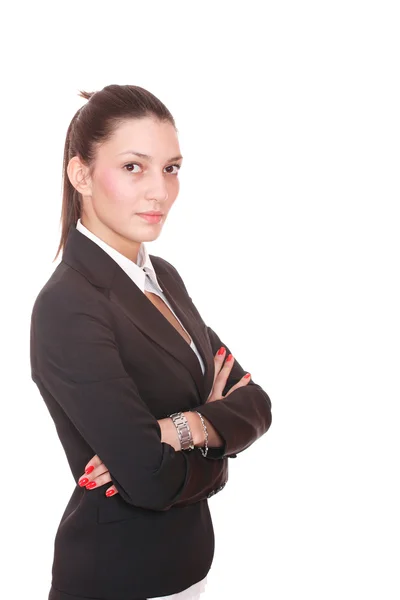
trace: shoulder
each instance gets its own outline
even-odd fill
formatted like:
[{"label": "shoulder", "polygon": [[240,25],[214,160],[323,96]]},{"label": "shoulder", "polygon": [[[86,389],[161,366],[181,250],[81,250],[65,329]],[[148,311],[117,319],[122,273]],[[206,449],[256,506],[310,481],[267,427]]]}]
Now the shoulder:
[{"label": "shoulder", "polygon": [[62,260],[55,269],[52,274],[37,294],[32,307],[31,318],[32,322],[45,319],[48,323],[60,318],[65,319],[88,307],[92,313],[96,311],[96,307],[99,307],[102,295],[98,291],[82,274],[75,270],[65,263]]}]

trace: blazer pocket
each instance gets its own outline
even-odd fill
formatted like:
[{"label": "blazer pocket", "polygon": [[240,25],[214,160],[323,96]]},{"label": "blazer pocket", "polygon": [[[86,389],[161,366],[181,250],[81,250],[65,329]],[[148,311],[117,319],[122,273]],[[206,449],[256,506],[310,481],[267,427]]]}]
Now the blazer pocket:
[{"label": "blazer pocket", "polygon": [[145,509],[128,504],[123,500],[119,494],[109,497],[103,496],[99,498],[99,501],[97,507],[97,523],[103,523],[121,521],[140,517],[144,512],[148,512]]}]

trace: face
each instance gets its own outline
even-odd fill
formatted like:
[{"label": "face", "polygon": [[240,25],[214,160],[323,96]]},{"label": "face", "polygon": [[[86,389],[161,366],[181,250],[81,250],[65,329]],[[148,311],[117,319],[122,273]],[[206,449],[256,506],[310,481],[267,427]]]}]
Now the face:
[{"label": "face", "polygon": [[[138,119],[129,119],[119,126],[108,141],[98,146],[94,166],[92,173],[82,164],[78,157],[71,159],[68,171],[71,182],[81,192],[83,201],[81,218],[83,225],[107,243],[136,262],[141,242],[152,241],[158,237],[179,191],[178,173],[182,160],[176,131],[172,123],[160,123],[151,117]],[[162,217],[146,219],[138,214],[150,211],[161,211]],[[83,174],[85,183],[81,183]]]}]

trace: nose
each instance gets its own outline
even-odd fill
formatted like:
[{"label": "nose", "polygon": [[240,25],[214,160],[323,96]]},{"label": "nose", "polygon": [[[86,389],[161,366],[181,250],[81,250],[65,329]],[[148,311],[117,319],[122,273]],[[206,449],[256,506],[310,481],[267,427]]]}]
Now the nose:
[{"label": "nose", "polygon": [[167,202],[168,197],[168,192],[167,183],[163,175],[164,174],[152,174],[149,178],[145,196],[149,200],[155,200],[159,203]]}]

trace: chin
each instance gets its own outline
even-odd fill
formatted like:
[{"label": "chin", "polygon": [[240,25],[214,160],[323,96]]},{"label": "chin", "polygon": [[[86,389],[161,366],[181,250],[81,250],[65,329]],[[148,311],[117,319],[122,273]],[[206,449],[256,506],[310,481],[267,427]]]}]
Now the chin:
[{"label": "chin", "polygon": [[148,242],[156,240],[160,235],[161,233],[161,229],[156,230],[154,228],[151,232],[150,230],[146,232],[144,231],[138,232],[136,236],[135,235],[133,240],[131,237],[132,241],[143,242]]},{"label": "chin", "polygon": [[161,232],[160,231],[158,232],[152,234],[151,235],[149,231],[149,234],[147,236],[143,236],[144,239],[143,240],[144,242],[148,242],[156,240],[160,235]]}]

